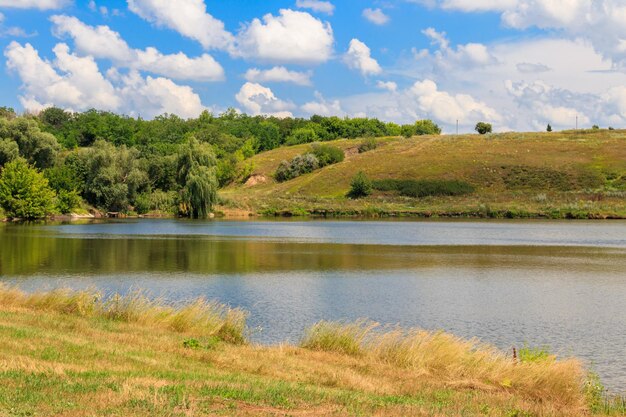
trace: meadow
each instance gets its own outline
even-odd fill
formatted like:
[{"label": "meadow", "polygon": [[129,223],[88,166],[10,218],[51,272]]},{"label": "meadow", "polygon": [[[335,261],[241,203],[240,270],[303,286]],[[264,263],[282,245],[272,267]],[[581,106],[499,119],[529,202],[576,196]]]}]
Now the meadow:
[{"label": "meadow", "polygon": [[[612,130],[580,130],[545,133],[509,133],[485,135],[469,135],[417,136],[410,138],[390,137],[377,139],[377,148],[360,154],[358,149],[364,140],[351,139],[326,142],[344,150],[346,157],[343,161],[279,184],[273,176],[280,163],[310,150],[310,145],[284,147],[261,153],[251,158],[252,175],[246,184],[231,185],[221,191],[222,205],[219,209],[225,213],[247,212],[274,215],[457,217],[516,218],[626,218],[626,131]],[[378,189],[368,198],[354,200],[346,197],[353,177],[361,171],[373,182],[406,181],[436,181],[460,185],[474,191],[457,195],[432,195],[413,197]]]}]

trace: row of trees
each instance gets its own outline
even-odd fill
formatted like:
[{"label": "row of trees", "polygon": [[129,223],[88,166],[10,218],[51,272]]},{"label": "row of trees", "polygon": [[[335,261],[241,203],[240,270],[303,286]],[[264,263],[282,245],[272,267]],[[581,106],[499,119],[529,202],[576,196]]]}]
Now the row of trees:
[{"label": "row of trees", "polygon": [[[9,217],[38,218],[53,212],[68,213],[84,203],[104,211],[123,212],[133,210],[139,213],[157,210],[193,217],[205,217],[217,200],[217,190],[230,183],[247,179],[253,168],[248,159],[256,154],[283,145],[320,142],[341,138],[392,136],[441,133],[439,127],[431,121],[419,121],[415,124],[402,126],[366,118],[355,119],[314,116],[309,119],[292,118],[252,117],[230,110],[218,116],[205,112],[195,119],[184,120],[174,115],[164,115],[151,120],[122,116],[112,113],[93,110],[81,113],[71,113],[58,108],[49,108],[36,115],[18,116],[11,108],[0,108],[0,205]],[[18,207],[18,201],[31,208],[27,210]]]}]

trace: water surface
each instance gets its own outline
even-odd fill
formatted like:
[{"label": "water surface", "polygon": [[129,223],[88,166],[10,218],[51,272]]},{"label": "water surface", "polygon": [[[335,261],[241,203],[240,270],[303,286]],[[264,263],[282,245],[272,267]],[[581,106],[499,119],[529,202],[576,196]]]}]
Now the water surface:
[{"label": "water surface", "polygon": [[382,323],[445,330],[464,337],[478,337],[505,350],[525,345],[545,346],[562,355],[575,355],[585,359],[613,391],[626,390],[626,222],[520,222],[280,221],[213,221],[139,220],[77,224],[0,225],[0,280],[17,283],[27,289],[46,289],[59,286],[96,287],[108,292],[142,288],[175,301],[203,296],[249,310],[255,340],[264,343],[298,340],[306,326],[320,320],[353,320],[366,317]]}]

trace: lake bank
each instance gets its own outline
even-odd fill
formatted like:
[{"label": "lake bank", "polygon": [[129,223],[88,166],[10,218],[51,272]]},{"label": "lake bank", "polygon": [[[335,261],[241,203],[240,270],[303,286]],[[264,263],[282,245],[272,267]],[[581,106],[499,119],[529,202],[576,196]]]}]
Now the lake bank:
[{"label": "lake bank", "polygon": [[90,294],[68,293],[27,295],[5,287],[0,292],[0,354],[4,359],[0,376],[0,407],[11,410],[12,414],[84,415],[86,409],[94,415],[235,415],[239,416],[296,415],[373,415],[390,416],[413,415],[488,415],[581,416],[618,410],[606,407],[599,388],[590,390],[586,373],[577,360],[556,361],[541,354],[515,358],[484,346],[445,335],[426,333],[409,338],[392,339],[399,343],[386,344],[380,338],[375,346],[362,351],[342,350],[346,340],[358,340],[341,326],[323,334],[310,334],[302,347],[287,345],[264,347],[241,342],[227,343],[217,327],[185,326],[196,317],[188,313],[171,320],[153,320],[158,315],[142,314],[154,306],[133,300],[119,303],[115,308],[116,315],[98,313]]}]

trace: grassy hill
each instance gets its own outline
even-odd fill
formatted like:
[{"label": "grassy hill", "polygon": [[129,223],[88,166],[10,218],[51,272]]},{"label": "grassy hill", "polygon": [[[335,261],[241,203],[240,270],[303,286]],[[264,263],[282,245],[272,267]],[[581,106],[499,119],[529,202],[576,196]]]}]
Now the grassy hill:
[{"label": "grassy hill", "polygon": [[[411,138],[379,138],[379,146],[371,151],[359,154],[357,149],[362,140],[340,140],[328,143],[345,150],[346,160],[283,183],[274,180],[273,175],[280,162],[309,151],[310,145],[284,147],[257,155],[250,160],[253,165],[253,176],[244,184],[233,185],[222,191],[225,213],[237,209],[266,214],[303,215],[356,215],[522,217],[577,218],[626,218],[626,131],[584,130],[547,133],[511,133],[482,136],[472,135],[423,136]],[[390,179],[407,180],[455,180],[470,184],[476,190],[468,195],[453,197],[441,196],[410,198],[387,192],[375,192],[365,199],[351,200],[346,197],[352,179],[361,170],[372,180]]]}]

